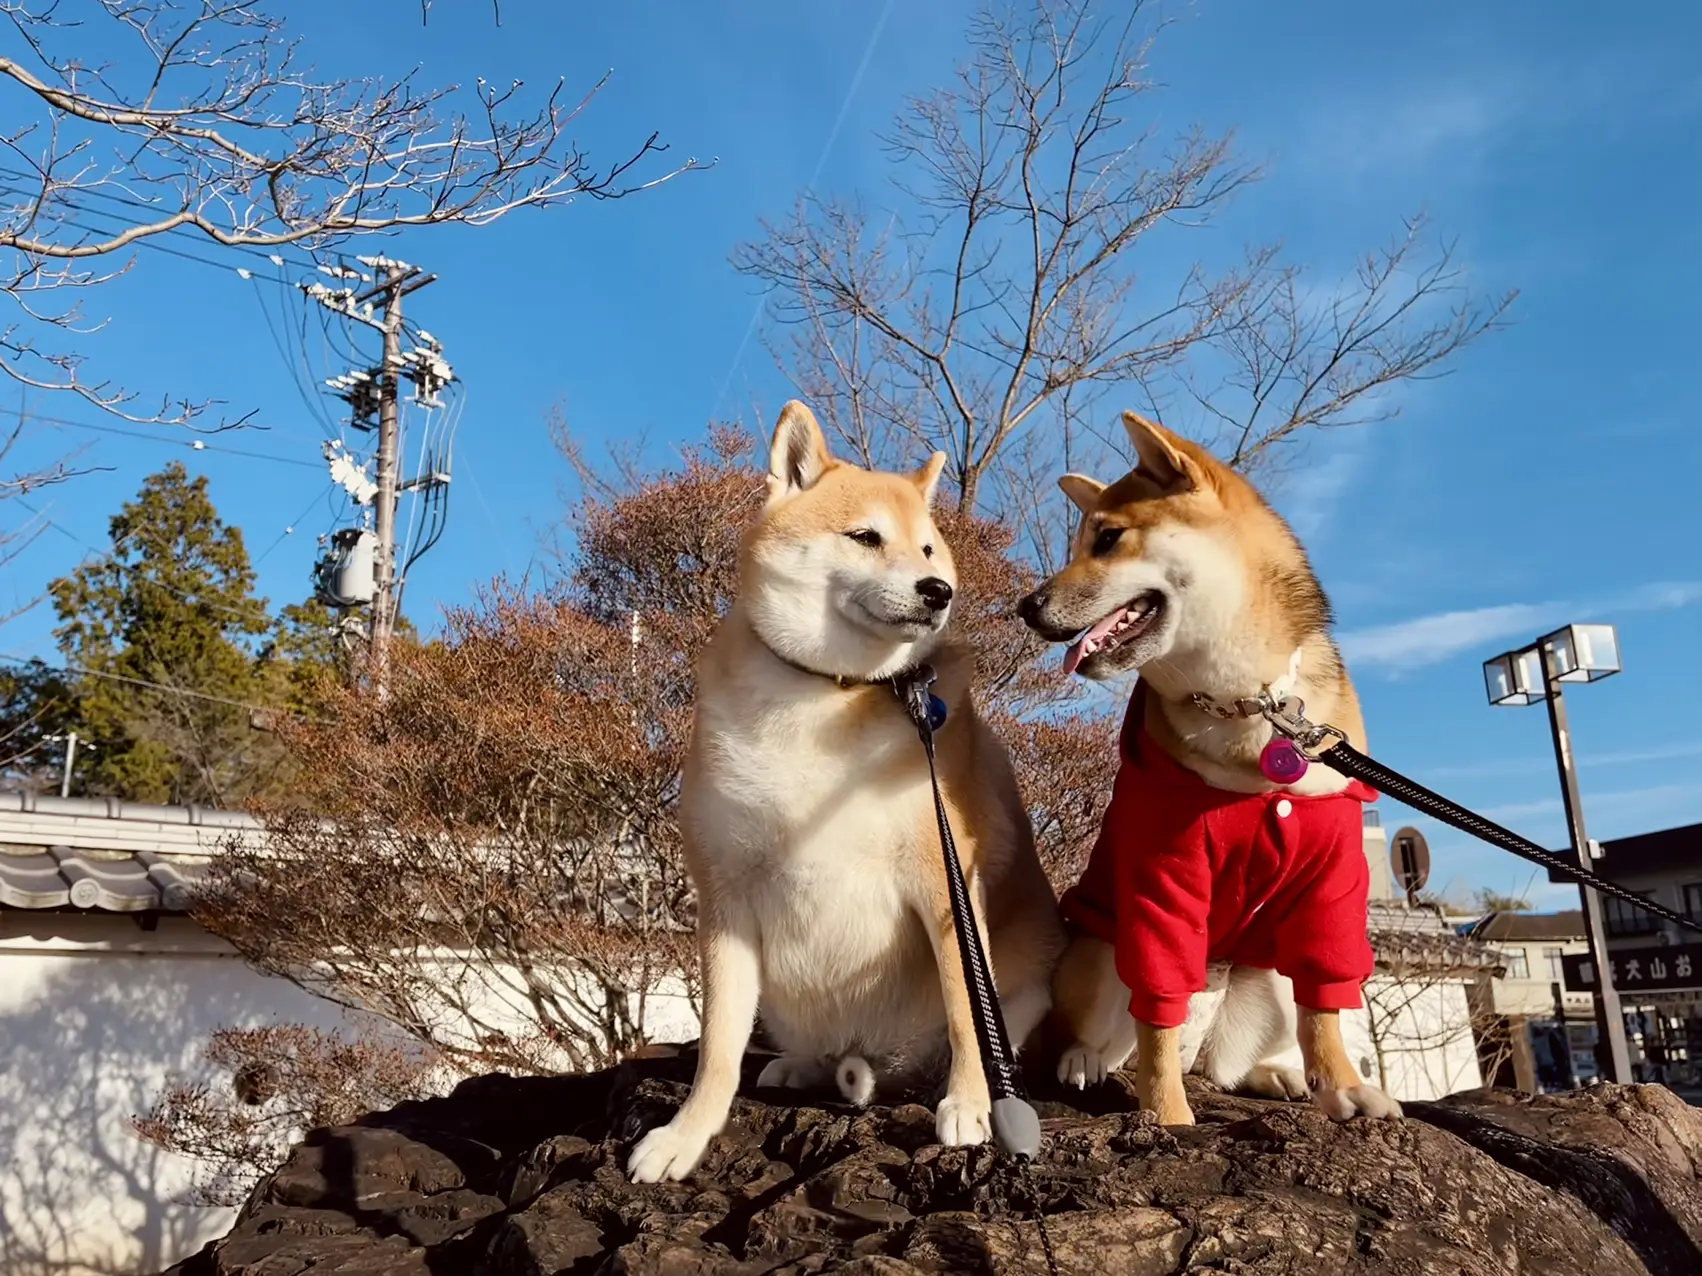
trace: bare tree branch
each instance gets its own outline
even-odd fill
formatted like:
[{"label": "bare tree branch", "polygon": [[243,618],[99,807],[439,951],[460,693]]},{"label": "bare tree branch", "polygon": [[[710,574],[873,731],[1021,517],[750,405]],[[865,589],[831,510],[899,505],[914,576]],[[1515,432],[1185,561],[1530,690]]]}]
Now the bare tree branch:
[{"label": "bare tree branch", "polygon": [[320,254],[356,237],[449,222],[481,226],[522,208],[621,198],[701,166],[693,159],[650,171],[648,163],[668,150],[654,133],[616,161],[596,164],[571,135],[608,80],[606,75],[575,99],[557,82],[534,109],[521,107],[523,84],[476,83],[466,111],[453,107],[457,88],[421,89],[412,78],[325,79],[302,65],[282,18],[244,0],[83,0],[80,7],[128,41],[128,52],[110,66],[91,65],[75,52],[87,25],[56,0],[0,0],[0,16],[18,38],[0,61],[0,85],[18,98],[0,131],[0,249],[9,257],[0,284],[20,315],[0,332],[0,370],[27,387],[64,390],[130,420],[187,425],[208,405],[169,399],[156,410],[132,408],[133,394],[83,375],[81,358],[65,348],[65,337],[87,331],[76,296],[130,268],[130,250],[188,237],[261,256],[289,245]]},{"label": "bare tree branch", "polygon": [[767,345],[780,366],[852,455],[867,463],[891,463],[931,446],[946,449],[960,504],[1009,521],[1039,562],[1058,552],[1070,521],[1051,482],[1064,469],[1116,465],[1124,447],[1120,431],[1103,432],[1090,419],[1108,393],[1131,387],[1172,426],[1217,441],[1239,466],[1254,467],[1305,430],[1385,419],[1396,410],[1391,391],[1402,382],[1440,374],[1451,357],[1502,320],[1511,297],[1480,298],[1467,289],[1450,244],[1429,250],[1422,220],[1320,300],[1275,247],[1257,247],[1228,270],[1176,267],[1181,231],[1208,223],[1261,173],[1237,155],[1230,137],[1189,130],[1166,140],[1140,121],[1155,88],[1146,64],[1164,24],[1154,5],[1108,6],[1095,0],[1047,0],[1009,12],[990,8],[969,27],[970,56],[950,87],[910,102],[886,137],[896,212],[806,192],[792,214],[734,252],[734,266],[769,290]]}]

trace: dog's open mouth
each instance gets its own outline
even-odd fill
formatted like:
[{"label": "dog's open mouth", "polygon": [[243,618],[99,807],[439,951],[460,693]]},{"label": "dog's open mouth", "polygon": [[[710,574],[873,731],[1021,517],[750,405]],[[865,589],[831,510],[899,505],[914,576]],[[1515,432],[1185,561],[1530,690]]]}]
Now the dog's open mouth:
[{"label": "dog's open mouth", "polygon": [[1072,674],[1088,657],[1110,651],[1147,631],[1161,615],[1164,605],[1163,595],[1157,591],[1146,591],[1114,611],[1085,632],[1066,650],[1062,668],[1066,675]]}]

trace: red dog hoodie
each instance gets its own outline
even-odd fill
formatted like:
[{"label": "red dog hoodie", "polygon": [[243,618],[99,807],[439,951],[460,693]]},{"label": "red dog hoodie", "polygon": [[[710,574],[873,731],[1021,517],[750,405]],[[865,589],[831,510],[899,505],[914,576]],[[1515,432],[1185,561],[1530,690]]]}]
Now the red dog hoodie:
[{"label": "red dog hoodie", "polygon": [[1374,960],[1367,933],[1368,866],[1363,849],[1363,803],[1376,800],[1376,793],[1357,780],[1337,795],[1305,796],[1279,791],[1250,795],[1214,789],[1167,754],[1144,730],[1145,684],[1137,684],[1120,736],[1121,764],[1100,833],[1083,876],[1060,902],[1067,923],[1114,946],[1119,977],[1132,990],[1130,1010],[1135,1019],[1163,1029],[1183,1024],[1191,995],[1205,989],[1207,962],[1222,961],[1278,971],[1292,980],[1298,1005],[1324,1011],[1357,1008]]}]

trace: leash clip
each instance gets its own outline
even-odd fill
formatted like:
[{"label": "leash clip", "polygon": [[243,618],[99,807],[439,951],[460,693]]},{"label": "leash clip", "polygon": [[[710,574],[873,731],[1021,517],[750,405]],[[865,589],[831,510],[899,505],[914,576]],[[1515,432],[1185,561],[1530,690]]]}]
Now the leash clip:
[{"label": "leash clip", "polygon": [[893,678],[892,686],[917,731],[925,740],[943,727],[947,718],[947,706],[942,698],[932,692],[931,687],[937,676],[933,667],[925,662]]},{"label": "leash clip", "polygon": [[1292,696],[1274,697],[1268,692],[1262,692],[1259,697],[1261,714],[1270,724],[1275,732],[1291,743],[1299,754],[1308,762],[1318,762],[1326,740],[1346,741],[1346,734],[1329,724],[1313,724],[1306,719],[1304,702],[1300,698]]}]

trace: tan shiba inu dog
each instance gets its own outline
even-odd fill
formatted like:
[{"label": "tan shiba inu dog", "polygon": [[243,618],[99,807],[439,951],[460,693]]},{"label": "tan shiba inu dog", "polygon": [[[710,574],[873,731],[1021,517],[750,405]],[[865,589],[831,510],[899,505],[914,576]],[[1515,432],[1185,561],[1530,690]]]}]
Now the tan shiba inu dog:
[{"label": "tan shiba inu dog", "polygon": [[697,1072],[690,1095],[674,1119],[639,1142],[627,1166],[638,1182],[689,1175],[728,1115],[756,1013],[783,1053],[763,1073],[760,1084],[802,1087],[835,1081],[852,1102],[868,1102],[877,1074],[908,1082],[950,1060],[936,1127],[942,1144],[980,1143],[991,1137],[991,1108],[956,943],[925,753],[888,679],[927,661],[949,715],[936,736],[940,781],[1013,1044],[1024,1041],[1050,1008],[1050,975],[1065,941],[1054,897],[1039,863],[1008,755],[976,714],[968,692],[974,656],[945,637],[956,580],[952,557],[929,512],[944,453],[910,476],[871,472],[832,459],[812,412],[796,401],[785,405],[773,437],[766,504],[743,542],[738,596],[701,658],[679,813],[687,863],[697,894],[704,1011]]},{"label": "tan shiba inu dog", "polygon": [[[1273,736],[1253,697],[1298,695],[1310,721],[1332,724],[1363,749],[1364,733],[1356,695],[1331,637],[1329,605],[1294,534],[1247,481],[1199,447],[1130,412],[1123,420],[1138,454],[1138,468],[1110,486],[1073,473],[1059,483],[1083,516],[1069,563],[1020,604],[1026,623],[1054,641],[1074,640],[1064,667],[1098,680],[1138,669],[1140,681],[1124,728],[1118,789],[1088,872],[1062,903],[1074,934],[1053,983],[1057,1010],[1077,1039],[1060,1064],[1060,1079],[1082,1085],[1119,1066],[1134,1052],[1138,1100],[1167,1125],[1193,1122],[1182,1086],[1183,1047],[1201,1052],[1201,1068],[1221,1084],[1298,1097],[1301,1078],[1275,1061],[1296,1039],[1315,1103],[1333,1116],[1400,1116],[1398,1105],[1359,1077],[1342,1046],[1338,1011],[1356,1005],[1372,959],[1364,928],[1368,879],[1359,830],[1363,803],[1375,795],[1320,763],[1285,785],[1266,777],[1260,755]],[[1196,1005],[1183,1022],[1189,996],[1207,988],[1208,952],[1223,999],[1215,1021],[1202,1030]]]}]

